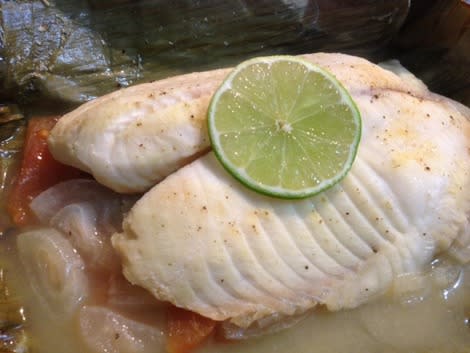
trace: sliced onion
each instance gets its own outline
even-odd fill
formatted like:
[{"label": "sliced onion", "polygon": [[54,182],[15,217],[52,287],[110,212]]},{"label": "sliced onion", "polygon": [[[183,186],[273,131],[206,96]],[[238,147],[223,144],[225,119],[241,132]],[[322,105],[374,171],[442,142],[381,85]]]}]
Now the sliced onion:
[{"label": "sliced onion", "polygon": [[74,247],[76,248],[85,260],[88,267],[95,269],[103,269],[110,272],[116,272],[119,268],[119,261],[117,255],[111,245],[110,237],[114,228],[111,224],[107,224],[109,232],[100,232],[98,229],[98,222],[106,223],[107,220],[102,219],[99,215],[95,205],[89,202],[82,202],[68,205],[61,209],[49,222],[51,226],[60,231],[69,238]]},{"label": "sliced onion", "polygon": [[36,197],[31,203],[30,207],[42,224],[48,224],[55,215],[62,209],[68,205],[86,202],[92,204],[96,211],[98,228],[102,232],[108,233],[116,230],[120,230],[123,214],[129,210],[138,198],[138,196],[126,195],[118,194],[101,185],[94,180],[88,179],[75,179],[60,183],[46,190]]},{"label": "sliced onion", "polygon": [[88,179],[76,179],[60,183],[50,188],[43,192],[34,199],[31,204],[31,208],[42,224],[48,224],[51,218],[61,209],[67,205],[79,202],[86,201],[99,200],[108,195],[109,191],[97,183],[96,181]]},{"label": "sliced onion", "polygon": [[79,335],[86,347],[88,353],[133,353],[137,352],[142,353],[161,353],[165,352],[165,337],[162,324],[157,322],[153,325],[146,324],[127,318],[120,314],[106,307],[94,306],[85,306],[80,310],[79,317]]},{"label": "sliced onion", "polygon": [[431,294],[432,287],[425,273],[408,273],[397,276],[394,280],[390,291],[394,299],[404,304],[410,304],[423,301],[426,298]]},{"label": "sliced onion", "polygon": [[242,340],[278,332],[291,327],[295,325],[307,317],[309,312],[305,312],[287,316],[289,315],[271,315],[255,322],[247,328],[243,328],[233,324],[228,321],[223,323],[221,327],[223,336],[230,340]]},{"label": "sliced onion", "polygon": [[84,271],[84,263],[81,257],[74,249],[68,240],[63,237],[58,231],[50,228],[44,228],[22,233],[17,238],[18,253],[25,270],[28,281],[35,295],[41,304],[52,314],[63,316],[71,316],[77,308],[89,294],[88,280]]},{"label": "sliced onion", "polygon": [[80,252],[89,268],[114,272],[119,266],[119,262],[110,242],[111,235],[121,229],[123,215],[136,200],[136,196],[127,196],[118,194],[104,187],[93,180],[85,179],[77,179],[60,183],[50,188],[42,193],[32,201],[31,208],[43,225],[51,226],[60,231],[69,238],[73,246]]}]

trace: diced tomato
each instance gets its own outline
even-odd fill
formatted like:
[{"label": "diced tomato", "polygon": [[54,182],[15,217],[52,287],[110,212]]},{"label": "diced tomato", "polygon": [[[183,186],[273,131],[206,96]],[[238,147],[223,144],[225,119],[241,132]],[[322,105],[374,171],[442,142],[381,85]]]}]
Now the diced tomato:
[{"label": "diced tomato", "polygon": [[7,210],[14,224],[21,226],[34,224],[36,220],[29,206],[33,198],[46,189],[60,182],[74,178],[82,177],[86,174],[75,168],[67,166],[55,160],[52,156],[47,145],[47,138],[50,131],[57,122],[58,117],[37,117],[29,120],[27,128],[22,160],[19,172],[14,182],[8,198],[8,203]]},{"label": "diced tomato", "polygon": [[168,309],[167,318],[168,333],[167,348],[168,353],[188,353],[196,348],[214,332],[216,326],[216,322],[208,318],[206,318],[193,312],[182,309],[173,306]]}]

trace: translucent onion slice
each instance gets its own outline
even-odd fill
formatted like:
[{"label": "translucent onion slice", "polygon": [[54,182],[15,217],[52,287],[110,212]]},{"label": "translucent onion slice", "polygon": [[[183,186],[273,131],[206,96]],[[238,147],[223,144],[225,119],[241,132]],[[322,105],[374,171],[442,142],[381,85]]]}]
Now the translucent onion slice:
[{"label": "translucent onion slice", "polygon": [[60,183],[50,188],[43,192],[34,199],[31,204],[31,208],[36,215],[43,224],[47,224],[55,214],[67,205],[86,201],[100,204],[104,202],[108,199],[116,199],[115,194],[110,191],[93,180],[89,179],[75,179]]},{"label": "translucent onion slice", "polygon": [[123,215],[136,200],[135,196],[120,195],[100,185],[96,181],[87,179],[76,179],[60,183],[48,189],[36,197],[31,204],[31,208],[43,225],[50,226],[60,231],[69,238],[72,244],[80,253],[86,263],[87,267],[97,270],[103,270],[107,272],[120,269],[119,262],[110,242],[110,236],[121,229]]},{"label": "translucent onion slice", "polygon": [[297,313],[291,316],[281,315],[274,315],[266,317],[254,322],[248,328],[243,328],[233,324],[228,321],[224,322],[221,326],[221,332],[224,338],[231,340],[243,340],[275,333],[294,326],[308,316],[311,311],[307,311],[302,313]]},{"label": "translucent onion slice", "polygon": [[21,233],[17,238],[18,253],[25,270],[29,284],[38,300],[51,314],[59,316],[71,316],[88,295],[89,291],[88,281],[84,269],[84,262],[67,239],[62,236],[59,232],[51,228],[44,228]]},{"label": "translucent onion slice", "polygon": [[95,180],[87,179],[72,179],[58,184],[46,190],[36,197],[31,203],[31,208],[42,224],[49,224],[60,210],[69,205],[75,204],[88,203],[93,207],[96,213],[96,219],[94,219],[94,224],[99,232],[107,234],[111,234],[121,229],[122,215],[128,211],[139,197],[139,195],[122,195],[114,192],[99,184]]},{"label": "translucent onion slice", "polygon": [[160,321],[152,325],[141,323],[128,318],[108,308],[97,306],[85,306],[80,310],[79,317],[79,335],[83,341],[86,347],[86,351],[90,353],[100,353],[104,352],[111,353],[156,353],[165,351],[165,343],[163,325]]},{"label": "translucent onion slice", "polygon": [[68,205],[58,211],[56,215],[50,219],[49,225],[60,231],[69,238],[72,244],[82,256],[86,263],[87,267],[113,272],[119,271],[120,267],[119,260],[110,242],[110,237],[111,233],[100,231],[99,227],[101,224],[101,229],[107,225],[109,229],[113,229],[112,225],[100,216],[98,206],[90,202],[81,202]]}]

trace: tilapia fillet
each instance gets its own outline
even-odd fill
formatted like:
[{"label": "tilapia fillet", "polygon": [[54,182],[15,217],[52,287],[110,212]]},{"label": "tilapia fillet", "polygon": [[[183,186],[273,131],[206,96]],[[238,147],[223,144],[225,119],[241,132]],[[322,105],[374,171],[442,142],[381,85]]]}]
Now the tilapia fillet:
[{"label": "tilapia fillet", "polygon": [[[212,71],[183,75],[120,90],[87,103],[62,117],[51,133],[49,139],[49,149],[57,160],[90,173],[101,183],[116,191],[129,193],[146,191],[165,177],[210,149],[206,126],[206,113],[212,95],[231,69],[221,69]],[[361,58],[338,54],[319,54],[304,55],[304,58],[333,72],[349,89],[370,91],[370,87],[408,92],[412,95],[419,96],[426,94],[427,90],[419,81],[409,76],[404,80],[391,72],[383,70]]]},{"label": "tilapia fillet", "polygon": [[[251,191],[240,184],[223,169],[211,152],[174,172],[146,193],[136,204],[124,220],[123,232],[113,235],[112,242],[122,260],[124,273],[129,281],[145,288],[158,298],[216,320],[229,321],[243,328],[265,317],[300,314],[321,303],[333,310],[355,307],[392,288],[394,279],[401,275],[423,272],[435,255],[457,245],[468,250],[470,234],[469,220],[470,210],[470,109],[437,95],[430,93],[422,83],[408,74],[398,75],[358,58],[334,54],[319,54],[308,57],[327,68],[348,88],[362,115],[363,125],[362,138],[355,163],[347,176],[336,186],[312,198],[296,201],[274,199]],[[461,256],[463,261],[469,261],[470,257]]]},{"label": "tilapia fillet", "polygon": [[228,72],[228,68],[206,72],[189,74],[123,89],[89,102],[62,117],[52,131],[49,138],[49,149],[57,160],[90,173],[101,183],[118,192],[129,193],[144,191],[172,172],[209,148],[205,122],[207,109],[211,96]]}]

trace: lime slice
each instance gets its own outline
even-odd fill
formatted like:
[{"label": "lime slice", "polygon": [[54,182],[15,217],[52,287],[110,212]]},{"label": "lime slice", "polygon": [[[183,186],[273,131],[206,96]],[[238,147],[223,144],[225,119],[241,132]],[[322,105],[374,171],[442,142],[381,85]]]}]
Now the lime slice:
[{"label": "lime slice", "polygon": [[228,172],[248,187],[261,193],[277,197],[292,199],[312,196],[330,187],[343,178],[351,167],[355,157],[361,134],[361,123],[360,114],[354,102],[346,90],[333,75],[309,62],[292,56],[272,56],[256,58],[243,62],[232,71],[214,95],[208,110],[208,129],[213,149],[217,157]]}]

